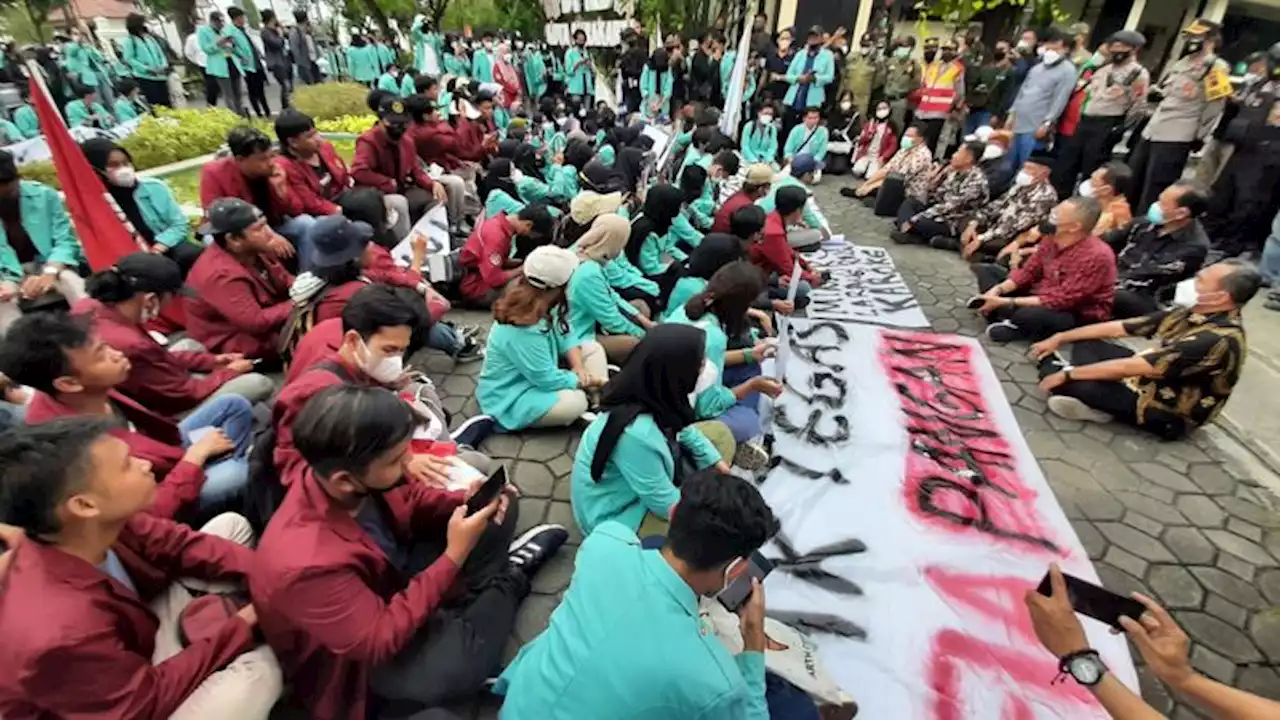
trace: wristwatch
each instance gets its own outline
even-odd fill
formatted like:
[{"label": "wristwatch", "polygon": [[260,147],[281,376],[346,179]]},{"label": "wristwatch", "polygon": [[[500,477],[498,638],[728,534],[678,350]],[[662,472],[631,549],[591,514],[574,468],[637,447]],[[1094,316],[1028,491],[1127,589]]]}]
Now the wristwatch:
[{"label": "wristwatch", "polygon": [[1079,684],[1086,687],[1092,687],[1101,682],[1108,670],[1096,650],[1087,649],[1068,654],[1061,659],[1059,665],[1059,670],[1062,675],[1069,675]]}]

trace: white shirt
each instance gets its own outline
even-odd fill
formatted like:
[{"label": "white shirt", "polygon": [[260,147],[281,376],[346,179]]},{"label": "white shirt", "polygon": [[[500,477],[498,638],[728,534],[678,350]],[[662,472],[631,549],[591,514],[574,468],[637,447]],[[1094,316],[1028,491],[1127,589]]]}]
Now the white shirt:
[{"label": "white shirt", "polygon": [[207,55],[201,48],[197,39],[197,33],[194,32],[188,35],[184,43],[184,55],[187,59],[201,68],[205,68],[207,63]]}]

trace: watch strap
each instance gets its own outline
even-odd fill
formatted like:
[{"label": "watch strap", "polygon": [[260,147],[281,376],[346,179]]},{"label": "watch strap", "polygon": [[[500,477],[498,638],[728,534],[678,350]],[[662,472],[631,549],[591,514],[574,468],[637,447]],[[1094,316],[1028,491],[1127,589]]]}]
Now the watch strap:
[{"label": "watch strap", "polygon": [[[1109,670],[1097,651],[1093,649],[1085,649],[1070,653],[1062,657],[1059,662],[1059,674],[1056,681],[1060,681],[1069,676],[1079,684],[1088,687],[1094,686],[1101,682]],[[1071,672],[1070,667],[1074,660],[1082,657],[1090,657],[1102,670],[1095,681],[1091,683],[1086,683],[1082,681]]]}]

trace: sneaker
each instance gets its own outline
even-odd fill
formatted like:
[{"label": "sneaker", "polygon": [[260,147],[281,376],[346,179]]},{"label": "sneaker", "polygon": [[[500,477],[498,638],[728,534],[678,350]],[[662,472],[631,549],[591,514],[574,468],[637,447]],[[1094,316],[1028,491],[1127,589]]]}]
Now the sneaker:
[{"label": "sneaker", "polygon": [[612,364],[607,364],[607,376],[611,379],[615,376],[621,372],[620,366]]},{"label": "sneaker", "polygon": [[1017,326],[1008,320],[1004,320],[991,324],[986,329],[986,335],[988,339],[995,343],[1002,344],[1021,339],[1021,335]]},{"label": "sneaker", "polygon": [[924,244],[925,240],[919,236],[913,233],[905,232],[898,230],[894,230],[890,232],[890,237],[896,244]]},{"label": "sneaker", "polygon": [[733,465],[746,470],[757,471],[764,469],[768,465],[770,458],[769,454],[761,444],[754,442],[743,442],[738,445],[733,460]]},{"label": "sneaker", "polygon": [[1109,414],[1091,407],[1079,399],[1063,395],[1051,395],[1047,401],[1048,409],[1056,415],[1065,419],[1099,423],[1107,423],[1113,421],[1113,416]]},{"label": "sneaker", "polygon": [[467,338],[479,338],[481,331],[480,326],[471,324],[453,324],[454,330],[458,333],[460,337]]},{"label": "sneaker", "polygon": [[860,199],[856,192],[856,188],[852,187],[844,187],[839,190],[839,194],[844,197],[854,199]]},{"label": "sneaker", "polygon": [[510,544],[509,549],[509,561],[512,567],[531,579],[544,564],[556,553],[569,537],[568,531],[562,526],[554,524],[544,524],[533,527]]},{"label": "sneaker", "polygon": [[600,416],[598,412],[591,410],[586,410],[578,417],[578,421],[584,425],[588,425],[595,421]]},{"label": "sneaker", "polygon": [[976,310],[980,308],[985,304],[986,299],[978,294],[969,298],[963,302],[964,306],[965,307],[972,310]]},{"label": "sneaker", "polygon": [[481,414],[471,417],[465,421],[451,434],[451,438],[455,443],[473,448],[478,448],[488,436],[492,434],[497,428],[496,420],[488,415]]},{"label": "sneaker", "polygon": [[959,251],[961,248],[960,242],[957,238],[941,235],[937,235],[930,239],[929,244],[932,248],[943,250]]},{"label": "sneaker", "polygon": [[463,345],[452,358],[458,363],[467,363],[482,359],[484,356],[484,347],[473,337],[464,337]]}]

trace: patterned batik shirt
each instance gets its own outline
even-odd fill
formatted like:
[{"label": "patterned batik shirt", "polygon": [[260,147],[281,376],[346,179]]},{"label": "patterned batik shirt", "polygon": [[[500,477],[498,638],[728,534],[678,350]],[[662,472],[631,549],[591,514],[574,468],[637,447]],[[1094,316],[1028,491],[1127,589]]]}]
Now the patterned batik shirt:
[{"label": "patterned batik shirt", "polygon": [[1132,377],[1124,381],[1137,395],[1137,421],[1143,424],[1152,421],[1199,426],[1213,420],[1222,409],[1239,377],[1247,352],[1246,336],[1238,309],[1204,315],[1185,308],[1177,308],[1123,321],[1128,334],[1159,340],[1161,345],[1138,353],[1160,372],[1157,377]]},{"label": "patterned batik shirt", "polygon": [[1050,182],[1041,182],[1023,186],[1015,185],[993,203],[986,206],[974,217],[981,231],[977,239],[984,245],[994,241],[1003,246],[1011,241],[1021,233],[1037,225],[1058,203],[1057,193]]},{"label": "patterned batik shirt", "polygon": [[905,191],[908,197],[914,197],[923,198],[927,196],[928,184],[930,177],[929,171],[933,166],[933,157],[927,146],[918,143],[910,148],[899,150],[882,169],[888,174],[899,173],[904,177]]},{"label": "patterned batik shirt", "polygon": [[942,180],[929,195],[930,206],[919,215],[955,227],[965,218],[981,208],[989,199],[987,178],[979,167],[975,166],[964,170],[957,171],[948,167]]}]

